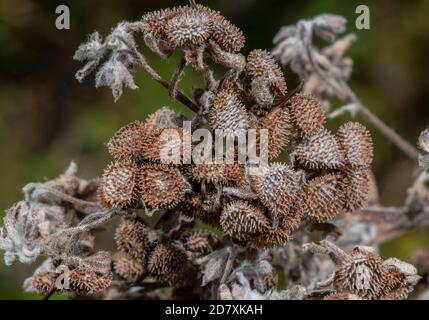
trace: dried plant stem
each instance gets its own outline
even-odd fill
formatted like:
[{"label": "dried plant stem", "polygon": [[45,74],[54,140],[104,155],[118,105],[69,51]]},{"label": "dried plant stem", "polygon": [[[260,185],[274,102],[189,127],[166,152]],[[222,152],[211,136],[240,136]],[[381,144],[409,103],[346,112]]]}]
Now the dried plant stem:
[{"label": "dried plant stem", "polygon": [[182,56],[178,65],[170,81],[170,84],[168,89],[170,96],[174,98],[176,96],[177,90],[177,86],[179,82],[185,68],[187,64],[186,59]]},{"label": "dried plant stem", "polygon": [[42,189],[46,192],[51,194],[57,197],[62,200],[70,203],[78,207],[79,207],[78,210],[86,214],[90,214],[100,210],[102,208],[98,202],[94,202],[82,200],[71,196],[64,193],[58,190],[51,188],[43,187]]},{"label": "dried plant stem", "polygon": [[55,293],[57,290],[54,286],[50,291],[45,294],[42,299],[45,300],[49,300],[52,295],[55,294]]},{"label": "dried plant stem", "polygon": [[[139,52],[136,49],[133,53],[137,59],[138,65],[144,69],[151,77],[159,83],[165,88],[169,90],[171,85],[170,86],[170,82],[162,78],[148,63],[145,57]],[[193,111],[197,113],[199,110],[198,106],[183,93],[180,91],[176,90],[174,96],[171,97],[175,99],[186,106]]]}]

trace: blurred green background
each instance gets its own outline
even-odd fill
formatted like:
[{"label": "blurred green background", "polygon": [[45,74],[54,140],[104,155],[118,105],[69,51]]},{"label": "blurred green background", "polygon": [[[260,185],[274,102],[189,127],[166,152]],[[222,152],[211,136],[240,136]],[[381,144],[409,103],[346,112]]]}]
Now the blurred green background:
[{"label": "blurred green background", "polygon": [[[136,75],[140,90],[126,90],[124,95],[116,104],[107,88],[95,89],[92,77],[80,85],[73,77],[80,64],[72,60],[73,53],[88,33],[96,30],[104,35],[121,20],[137,20],[145,12],[166,7],[186,4],[186,1],[147,0],[143,1],[119,0],[104,1],[92,0],[67,1],[63,0],[0,0],[0,146],[0,208],[2,212],[21,198],[20,188],[28,182],[54,177],[64,169],[72,159],[78,162],[81,175],[88,178],[98,175],[110,160],[104,144],[118,128],[136,119],[144,119],[147,114],[165,105],[184,111],[183,107],[171,100],[163,88],[140,71]],[[336,13],[349,18],[348,32],[356,32],[358,40],[349,53],[355,62],[351,85],[366,105],[412,143],[416,142],[419,132],[429,125],[429,82],[427,78],[429,49],[429,0],[403,1],[378,1],[304,0],[298,1],[276,0],[215,0],[209,1],[197,1],[220,11],[244,31],[247,38],[244,54],[255,48],[271,49],[273,37],[281,26],[322,13]],[[402,205],[407,185],[411,182],[414,163],[372,129],[375,142],[375,160],[373,165],[383,205]],[[6,268],[0,255],[0,299],[36,298],[21,291],[22,281],[31,274],[35,266],[18,266]],[[383,255],[407,259],[414,248],[429,248],[429,238],[425,230],[418,230],[384,246]],[[368,4],[371,15],[371,30],[358,31],[354,28],[355,9],[358,4]],[[142,47],[142,49],[151,63],[165,78],[169,78],[178,60],[177,55],[164,62]],[[55,26],[55,8],[62,3],[68,5],[71,12],[71,30],[57,30]],[[202,82],[196,74],[188,70],[181,83],[182,89],[190,95],[192,87]],[[286,69],[290,89],[296,85],[298,79]],[[337,120],[341,122],[348,120],[346,115]]]}]

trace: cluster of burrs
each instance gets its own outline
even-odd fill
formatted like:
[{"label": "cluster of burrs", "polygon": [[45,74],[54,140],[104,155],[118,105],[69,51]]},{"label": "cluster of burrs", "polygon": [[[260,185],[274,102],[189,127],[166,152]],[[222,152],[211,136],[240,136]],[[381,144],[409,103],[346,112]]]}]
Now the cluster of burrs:
[{"label": "cluster of burrs", "polygon": [[[196,155],[206,159],[207,154],[216,154],[214,145],[202,150],[184,124],[185,116],[165,107],[152,114],[144,121],[135,121],[118,130],[107,144],[108,151],[116,159],[105,169],[100,181],[89,191],[85,191],[92,185],[80,180],[69,180],[59,188],[44,184],[36,188],[38,200],[17,207],[7,215],[6,228],[1,234],[0,246],[7,251],[6,260],[11,262],[18,257],[21,262],[31,262],[42,253],[49,258],[27,282],[27,286],[47,295],[58,289],[58,277],[66,275],[69,291],[79,295],[100,293],[112,284],[112,270],[125,284],[124,296],[133,295],[148,284],[147,279],[156,279],[162,286],[199,288],[195,283],[201,277],[203,283],[233,281],[234,275],[242,277],[251,273],[265,291],[274,286],[273,270],[267,258],[261,260],[259,269],[240,264],[239,253],[285,245],[290,241],[293,232],[309,221],[317,223],[332,221],[341,214],[362,208],[367,202],[370,185],[370,166],[372,159],[372,142],[369,132],[360,123],[350,122],[343,125],[334,134],[325,127],[325,114],[320,102],[315,97],[288,90],[282,70],[268,51],[256,49],[245,56],[239,53],[245,42],[242,32],[219,13],[200,4],[147,13],[140,21],[132,23],[122,22],[103,40],[96,32],[76,50],[75,59],[88,62],[76,75],[80,81],[99,67],[108,51],[110,56],[97,71],[96,86],[110,86],[116,99],[121,95],[123,86],[137,89],[130,68],[141,67],[169,91],[170,96],[192,109],[196,114],[190,121],[192,130],[205,129],[212,134],[221,131],[225,139],[253,130],[256,140],[246,149],[266,149],[268,161],[256,164],[247,155],[243,158],[238,144],[233,144],[233,162],[195,161]],[[134,33],[142,33],[145,44],[163,58],[169,58],[176,49],[182,53],[182,59],[170,82],[161,78],[137,49]],[[93,253],[93,236],[91,232],[119,215],[122,219],[116,231],[117,252],[112,255],[104,252]],[[194,88],[192,100],[177,88],[184,69],[188,66],[193,68],[204,77],[205,88]],[[223,237],[192,231],[196,220],[217,229]],[[228,69],[218,80],[206,62],[207,58]],[[58,217],[66,217],[70,211],[74,219],[57,221]],[[268,279],[259,279],[261,269]],[[68,268],[66,273],[58,271],[63,265]],[[58,216],[51,213],[53,209],[62,211]],[[217,261],[209,264],[203,261]]]},{"label": "cluster of burrs", "polygon": [[[223,81],[215,91],[206,90],[203,95],[209,95],[213,98],[205,100],[206,119],[211,132],[222,130],[227,136],[246,129],[267,130],[269,159],[275,159],[281,154],[290,156],[288,163],[274,162],[256,167],[246,162],[220,163],[194,163],[188,160],[195,146],[187,143],[191,138],[180,122],[184,117],[166,108],[150,115],[146,121],[135,121],[120,129],[108,142],[108,150],[117,159],[105,170],[99,190],[99,199],[106,208],[134,209],[145,208],[147,213],[172,210],[215,226],[241,244],[256,247],[270,247],[287,243],[291,233],[299,227],[302,219],[314,222],[326,222],[335,219],[338,215],[361,208],[366,203],[370,185],[370,164],[372,160],[372,142],[368,131],[359,123],[351,122],[341,125],[335,136],[324,127],[324,114],[321,106],[315,98],[297,93],[287,97],[285,78],[268,52],[255,49],[247,58],[246,73],[252,81],[248,87],[240,77]],[[179,154],[168,162],[168,150],[180,150]],[[238,145],[233,153],[238,154]]]},{"label": "cluster of burrs", "polygon": [[320,245],[312,244],[305,245],[305,249],[318,254],[329,255],[334,262],[336,266],[335,270],[331,277],[322,283],[317,284],[321,288],[331,287],[333,291],[323,298],[327,300],[398,300],[407,298],[409,293],[413,291],[414,287],[421,278],[417,273],[417,269],[412,265],[394,258],[389,258],[384,261],[373,248],[364,246],[357,246],[347,253],[330,242],[324,239]]}]

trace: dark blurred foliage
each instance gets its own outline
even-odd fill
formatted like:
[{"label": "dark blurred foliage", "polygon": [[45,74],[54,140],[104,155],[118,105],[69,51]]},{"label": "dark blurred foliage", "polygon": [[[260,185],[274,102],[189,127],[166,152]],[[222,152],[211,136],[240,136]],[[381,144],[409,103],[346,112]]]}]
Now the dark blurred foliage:
[{"label": "dark blurred foliage", "polygon": [[[140,90],[126,90],[124,96],[115,105],[108,89],[93,89],[93,78],[80,85],[73,77],[80,64],[72,60],[73,53],[88,33],[97,30],[104,35],[121,20],[137,20],[145,12],[170,6],[186,4],[186,1],[149,0],[143,1],[61,0],[0,0],[0,146],[0,209],[5,209],[20,199],[20,188],[28,182],[56,176],[73,159],[79,163],[81,174],[86,177],[98,176],[109,159],[104,143],[121,126],[136,119],[144,119],[147,114],[166,104],[185,112],[182,106],[170,100],[165,90],[139,70],[137,77]],[[213,0],[199,2],[221,11],[243,30],[247,38],[245,53],[254,48],[272,49],[272,38],[281,26],[294,23],[299,19],[326,12],[343,15],[349,19],[348,31],[356,33],[359,39],[349,53],[355,62],[351,85],[367,106],[414,144],[420,131],[429,124],[429,82],[427,78],[429,47],[429,1],[378,1],[304,0],[298,1],[276,0]],[[383,204],[401,206],[407,185],[411,182],[414,163],[408,159],[389,142],[372,130],[375,141],[375,159],[373,167],[377,178]],[[35,296],[21,293],[21,281],[32,272],[30,268],[21,266],[7,268],[0,262],[0,298],[31,298]],[[424,231],[417,231],[385,246],[385,254],[406,259],[414,248],[429,247],[429,239]],[[371,31],[357,31],[354,25],[355,9],[358,4],[369,4],[371,15]],[[71,12],[71,30],[57,30],[55,26],[55,8],[61,4],[69,5]],[[177,56],[164,62],[143,48],[153,66],[166,78],[170,76],[178,60]],[[195,73],[188,71],[180,84],[187,93],[201,81]],[[297,78],[286,69],[290,88],[297,84]],[[337,123],[346,121],[349,117],[343,116]]]}]

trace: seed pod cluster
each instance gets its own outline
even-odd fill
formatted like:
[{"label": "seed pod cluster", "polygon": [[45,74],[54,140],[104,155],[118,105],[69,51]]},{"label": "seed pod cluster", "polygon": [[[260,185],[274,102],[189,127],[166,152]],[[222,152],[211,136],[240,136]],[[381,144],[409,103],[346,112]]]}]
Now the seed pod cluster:
[{"label": "seed pod cluster", "polygon": [[197,5],[197,9],[186,6],[147,13],[142,18],[144,33],[149,34],[159,41],[165,41],[170,45],[176,48],[184,48],[200,46],[206,43],[209,39],[217,43],[223,49],[229,52],[239,51],[244,45],[245,39],[241,31],[222,16],[220,13],[202,5]]},{"label": "seed pod cluster", "polygon": [[204,70],[203,62],[205,54],[211,56],[212,60],[229,68],[233,68],[237,70],[242,70],[245,65],[245,58],[240,54],[236,54],[244,45],[245,39],[240,29],[235,26],[218,12],[201,5],[194,7],[185,6],[171,9],[167,9],[148,13],[143,16],[141,21],[146,45],[152,50],[157,53],[163,58],[167,58],[177,49],[182,50],[188,63],[200,71]]},{"label": "seed pod cluster", "polygon": [[349,294],[367,300],[379,299],[380,300],[398,300],[407,298],[408,294],[412,291],[414,286],[420,278],[417,274],[417,269],[412,265],[399,260],[395,258],[391,258],[384,260],[371,248],[359,246],[353,249],[337,268],[334,274],[333,285],[337,295]]},{"label": "seed pod cluster", "polygon": [[[165,53],[178,49],[183,51],[187,63],[206,76],[207,88],[195,90],[195,100],[200,109],[197,124],[207,123],[211,132],[222,130],[227,138],[250,129],[266,129],[268,134],[267,146],[260,131],[255,134],[257,148],[267,147],[270,162],[284,153],[290,156],[290,163],[273,162],[260,166],[256,174],[250,174],[251,164],[237,163],[238,147],[234,146],[234,164],[210,162],[201,163],[189,161],[191,152],[184,152],[186,134],[176,114],[164,108],[152,115],[144,122],[135,122],[119,130],[108,144],[109,150],[117,160],[113,167],[132,166],[132,175],[126,177],[131,183],[111,183],[117,178],[109,170],[104,174],[99,198],[106,207],[141,208],[183,213],[188,219],[197,219],[217,228],[238,243],[258,247],[270,247],[284,244],[290,240],[293,232],[299,228],[303,219],[320,223],[331,221],[344,212],[358,209],[365,205],[369,188],[369,168],[372,157],[372,141],[366,129],[358,123],[348,123],[340,127],[336,135],[325,128],[324,109],[315,97],[295,92],[288,95],[286,82],[282,70],[267,50],[253,50],[247,56],[244,69],[225,64],[231,70],[221,79],[211,81],[203,59],[210,55],[215,62],[219,59],[234,61],[233,57],[228,55],[241,49],[244,42],[241,32],[218,13],[201,5],[162,10],[144,15],[142,21],[146,41],[151,41],[152,48]],[[115,190],[124,190],[117,199],[109,199]],[[201,158],[215,150],[201,150]],[[191,257],[192,251],[185,248],[185,252]],[[192,146],[189,151],[196,151],[197,146]],[[168,250],[161,245],[160,252]],[[160,160],[171,159],[167,164]],[[125,263],[117,263],[125,267]]]},{"label": "seed pod cluster", "polygon": [[[158,209],[174,207],[183,200],[188,184],[181,172],[174,165],[182,164],[184,146],[183,139],[183,130],[174,126],[174,115],[166,109],[162,109],[156,113],[150,115],[145,123],[136,121],[120,129],[112,138],[108,144],[109,151],[117,160],[108,166],[104,172],[98,191],[99,200],[104,207],[126,209],[139,206],[143,203],[149,207]],[[160,163],[165,161],[167,164]]]}]

